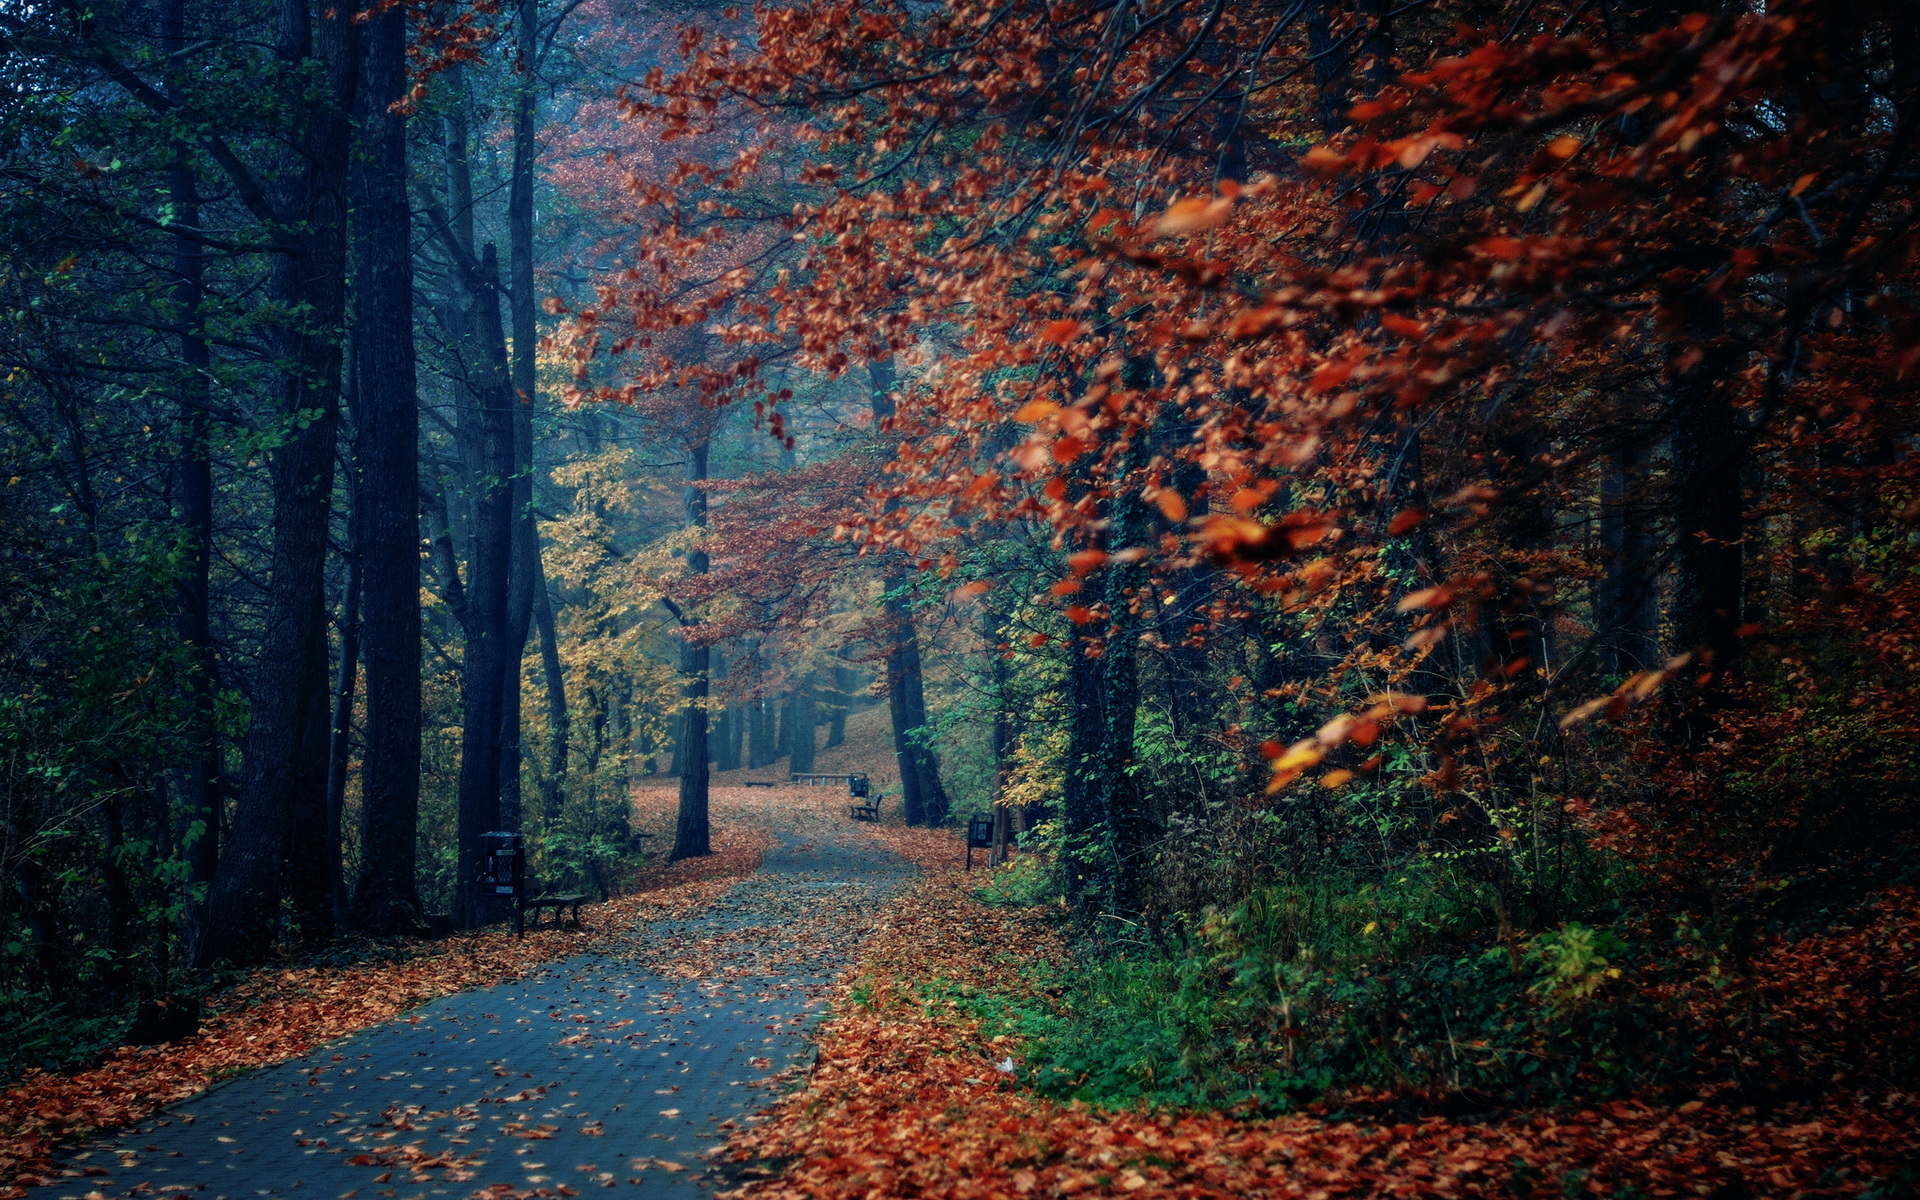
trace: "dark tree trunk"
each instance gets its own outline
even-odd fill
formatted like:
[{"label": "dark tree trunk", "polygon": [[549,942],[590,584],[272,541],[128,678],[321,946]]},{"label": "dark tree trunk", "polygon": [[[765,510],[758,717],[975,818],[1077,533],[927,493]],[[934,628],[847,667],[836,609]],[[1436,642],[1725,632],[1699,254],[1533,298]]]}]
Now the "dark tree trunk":
[{"label": "dark tree trunk", "polygon": [[1728,351],[1716,347],[1701,356],[1700,362],[1673,382],[1670,403],[1672,425],[1669,504],[1675,537],[1672,624],[1673,652],[1697,651],[1713,672],[1730,670],[1738,659],[1743,585],[1743,518],[1737,421],[1724,379],[1731,366]]},{"label": "dark tree trunk", "polygon": [[288,156],[281,179],[278,235],[293,251],[275,257],[268,289],[277,307],[299,317],[279,335],[279,405],[287,436],[270,460],[273,538],[258,671],[231,837],[210,890],[209,913],[195,956],[198,962],[259,960],[271,945],[283,892],[290,803],[299,790],[298,772],[310,762],[324,762],[324,754],[302,754],[316,706],[324,706],[324,575],[333,480],[341,353],[339,335],[344,306],[344,201],[353,59],[352,12],[330,8],[313,21],[301,0],[280,0],[278,57],[287,62],[315,61],[325,92],[302,115],[301,154]]},{"label": "dark tree trunk", "polygon": [[[928,740],[920,648],[908,592],[907,567],[895,553],[883,573],[883,607],[888,619],[886,675],[895,751],[903,788],[905,819],[910,824],[937,825],[946,819],[951,806],[940,780],[937,759]],[[877,428],[885,429],[893,414],[892,389],[895,377],[891,358],[871,363],[871,406]]]},{"label": "dark tree trunk", "polygon": [[532,482],[533,413],[538,399],[535,354],[537,338],[534,256],[533,172],[536,154],[535,125],[538,0],[519,0],[516,24],[516,78],[512,165],[507,206],[509,274],[508,302],[512,335],[510,373],[515,397],[512,490],[514,521],[501,737],[501,811],[503,825],[517,831],[521,826],[521,664],[531,627],[534,592],[540,581],[538,534],[533,505]]},{"label": "dark tree trunk", "polygon": [[1068,642],[1065,696],[1068,741],[1062,775],[1062,827],[1066,852],[1059,856],[1064,894],[1074,906],[1096,901],[1102,894],[1100,878],[1092,871],[1089,852],[1104,844],[1108,822],[1101,782],[1103,767],[1098,755],[1106,731],[1101,702],[1099,659],[1089,657],[1077,635]]},{"label": "dark tree trunk", "polygon": [[[710,774],[707,753],[707,700],[710,693],[710,646],[689,636],[683,646],[683,660],[686,731],[682,740],[683,758],[675,839],[669,859],[673,861],[710,854],[709,802]],[[704,440],[689,446],[689,486],[685,500],[687,520],[697,539],[708,523],[707,493],[699,485],[707,479],[709,447]],[[705,549],[697,545],[687,553],[687,573],[695,576],[707,574],[709,559]],[[691,631],[694,621],[689,613],[676,612],[684,629]]]},{"label": "dark tree trunk", "polygon": [[331,705],[319,701],[328,694],[326,630],[323,624],[313,662],[319,675],[309,687],[317,702],[307,705],[307,725],[300,745],[300,767],[295,774],[295,789],[291,797],[287,858],[292,867],[287,876],[288,909],[301,944],[311,945],[326,941],[335,933],[333,901],[338,879],[338,855],[329,863],[327,786],[331,741],[329,734]]},{"label": "dark tree trunk", "polygon": [[343,878],[345,796],[352,752],[352,725],[359,668],[361,579],[359,518],[356,514],[351,520],[353,551],[348,560],[348,575],[340,625],[340,653],[328,739],[326,814],[327,869],[335,927],[346,927],[351,919],[351,899]]},{"label": "dark tree trunk", "polygon": [[1606,561],[1606,573],[1598,587],[1601,670],[1621,675],[1652,667],[1656,661],[1657,600],[1653,571],[1653,549],[1648,526],[1649,511],[1645,494],[1649,455],[1644,443],[1634,442],[1614,452],[1602,465],[1600,530]]},{"label": "dark tree trunk", "polygon": [[951,806],[940,780],[937,759],[928,740],[929,732],[925,707],[920,648],[904,569],[897,565],[887,571],[884,580],[890,642],[886,659],[887,682],[895,752],[902,783],[907,823],[935,826],[946,820]]},{"label": "dark tree trunk", "polygon": [[815,770],[816,737],[815,728],[817,723],[815,695],[810,678],[802,678],[788,703],[786,724],[788,733],[789,768],[791,772],[808,773]]},{"label": "dark tree trunk", "polygon": [[991,691],[992,715],[990,750],[994,768],[993,796],[994,842],[989,865],[997,866],[1007,861],[1012,831],[1011,809],[1003,799],[1014,769],[1013,752],[1018,736],[1018,718],[1013,701],[1011,664],[1001,649],[1002,633],[1009,615],[990,602],[983,607],[983,639],[988,649],[988,678]]},{"label": "dark tree trunk", "polygon": [[829,730],[825,745],[828,749],[845,743],[846,723],[851,708],[853,691],[857,685],[857,675],[851,668],[835,664],[833,668],[834,690],[830,702],[830,717]]},{"label": "dark tree trunk", "polygon": [[[210,351],[202,330],[205,250],[190,238],[177,237],[173,247],[173,298],[181,331],[178,348],[181,369],[178,420],[180,441],[173,479],[177,523],[183,535],[178,588],[177,632],[190,660],[186,753],[181,786],[190,882],[205,885],[212,881],[218,859],[221,816],[221,761],[214,707],[217,685],[211,635],[210,567],[213,512],[213,488],[209,439]],[[183,228],[198,229],[200,222],[197,182],[186,147],[178,144],[167,184],[177,223]],[[168,0],[163,13],[163,49],[172,56],[187,45],[185,0]],[[179,99],[174,80],[169,79],[169,92]]]},{"label": "dark tree trunk", "polygon": [[777,730],[776,717],[772,701],[761,696],[751,701],[748,707],[748,768],[755,769],[770,765],[778,759]]},{"label": "dark tree trunk", "polygon": [[391,110],[406,90],[405,14],[398,7],[376,11],[363,26],[358,142],[354,175],[356,237],[354,362],[356,446],[355,519],[362,594],[362,646],[366,675],[366,744],[363,762],[359,868],[352,903],[352,923],[363,931],[382,935],[413,931],[421,925],[416,879],[417,831],[421,753],[421,675],[419,438],[413,315],[412,251],[405,116]]},{"label": "dark tree trunk", "polygon": [[[740,742],[738,734],[740,711],[739,706],[730,704],[721,707],[716,715],[710,719],[708,741],[711,770],[730,771],[740,767]],[[724,678],[738,666],[737,655],[730,659],[716,647],[712,652],[711,673],[715,679]],[[717,690],[710,686],[710,692]]]},{"label": "dark tree trunk", "polygon": [[[185,238],[176,239],[174,297],[183,331],[179,339],[181,401],[178,408],[180,447],[174,466],[173,488],[177,506],[176,521],[183,535],[178,588],[177,632],[190,660],[186,764],[181,775],[184,817],[188,825],[187,850],[191,882],[207,885],[214,875],[219,853],[221,761],[214,707],[217,684],[211,634],[210,568],[213,510],[213,487],[209,444],[210,352],[200,331],[205,259],[198,244]],[[170,198],[182,226],[199,227],[196,182],[183,157],[170,174]],[[180,33],[170,33],[169,44],[185,41]],[[177,18],[181,7],[176,0],[169,14]]]},{"label": "dark tree trunk", "polygon": [[434,232],[464,285],[465,301],[452,315],[467,395],[474,415],[460,423],[470,500],[470,552],[462,617],[465,647],[461,684],[463,719],[457,826],[458,869],[454,907],[456,923],[470,929],[500,918],[499,904],[479,891],[481,863],[479,837],[519,814],[502,812],[502,758],[508,696],[507,673],[525,639],[511,629],[517,525],[515,503],[518,410],[502,312],[500,269],[494,244],[476,247],[467,108],[458,102],[449,111],[444,130],[445,166],[451,212],[433,210]]},{"label": "dark tree trunk", "polygon": [[546,677],[550,742],[546,789],[543,799],[546,806],[546,818],[551,819],[560,813],[564,797],[566,773],[569,761],[570,715],[566,696],[564,671],[559,658],[556,625],[551,600],[540,564],[537,558],[534,564],[539,574],[534,595],[534,613],[539,632],[543,671]]},{"label": "dark tree trunk", "polygon": [[126,838],[122,796],[110,792],[102,801],[102,813],[107,851],[100,864],[108,917],[108,949],[107,978],[115,992],[123,992],[129,981],[133,956],[133,921],[134,895],[124,855]]},{"label": "dark tree trunk", "polygon": [[501,738],[506,699],[504,684],[512,638],[508,627],[514,522],[512,486],[515,413],[507,371],[497,283],[498,263],[490,243],[469,278],[477,323],[479,377],[474,398],[480,409],[471,560],[467,576],[467,626],[462,678],[463,729],[458,809],[459,872],[456,911],[461,926],[471,928],[496,919],[497,906],[480,895],[480,836],[501,826]]},{"label": "dark tree trunk", "polygon": [[[1098,750],[1098,794],[1094,808],[1105,817],[1110,879],[1110,904],[1116,912],[1132,913],[1140,910],[1140,879],[1147,848],[1147,825],[1131,775],[1139,697],[1138,658],[1142,618],[1135,610],[1135,595],[1149,583],[1144,561],[1122,562],[1117,556],[1106,569],[1105,600],[1109,615],[1099,670],[1102,717]],[[1146,436],[1137,433],[1121,457],[1120,486],[1109,501],[1107,540],[1112,553],[1146,546],[1150,526],[1138,479],[1151,451]],[[1127,387],[1139,392],[1152,384],[1152,363],[1135,356],[1128,360],[1123,379]]]},{"label": "dark tree trunk", "polygon": [[744,749],[748,719],[748,708],[739,704],[730,704],[727,710],[728,725],[725,745],[727,770],[741,769],[744,764]]}]

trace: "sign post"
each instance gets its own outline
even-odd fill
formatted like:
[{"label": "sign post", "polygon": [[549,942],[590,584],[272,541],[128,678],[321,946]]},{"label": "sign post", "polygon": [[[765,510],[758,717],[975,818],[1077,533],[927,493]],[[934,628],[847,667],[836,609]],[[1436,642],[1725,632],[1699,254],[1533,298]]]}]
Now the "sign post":
[{"label": "sign post", "polygon": [[483,866],[480,888],[483,894],[503,900],[513,907],[516,936],[524,936],[525,862],[522,834],[497,831],[482,834]]}]

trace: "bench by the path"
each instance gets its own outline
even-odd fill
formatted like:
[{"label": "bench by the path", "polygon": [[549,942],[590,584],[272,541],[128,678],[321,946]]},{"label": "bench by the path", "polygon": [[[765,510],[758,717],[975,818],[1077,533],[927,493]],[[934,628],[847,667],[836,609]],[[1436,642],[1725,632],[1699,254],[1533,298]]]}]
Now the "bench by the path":
[{"label": "bench by the path", "polygon": [[534,926],[540,924],[539,911],[550,908],[554,913],[553,925],[561,922],[563,909],[570,910],[570,923],[578,929],[581,925],[579,911],[582,903],[588,899],[587,894],[559,894],[541,895],[525,899],[521,903],[521,921],[528,910],[534,913]]},{"label": "bench by the path", "polygon": [[[595,953],[564,961],[495,987],[451,996],[280,1065],[253,1072],[61,1156],[59,1176],[28,1193],[30,1200],[82,1200],[85,1195],[318,1200],[357,1194],[367,1200],[456,1200],[476,1194],[617,1196],[634,1200],[711,1200],[699,1180],[706,1149],[724,1140],[729,1127],[772,1099],[779,1072],[805,1063],[805,1031],[882,900],[907,882],[913,869],[871,840],[836,831],[811,806],[793,806],[795,829],[780,831],[759,872],[734,886],[725,905],[652,921]],[[642,954],[687,964],[685,948],[724,944],[692,979],[658,974],[640,961]],[[822,925],[796,940],[794,928],[816,917],[852,926]]]}]

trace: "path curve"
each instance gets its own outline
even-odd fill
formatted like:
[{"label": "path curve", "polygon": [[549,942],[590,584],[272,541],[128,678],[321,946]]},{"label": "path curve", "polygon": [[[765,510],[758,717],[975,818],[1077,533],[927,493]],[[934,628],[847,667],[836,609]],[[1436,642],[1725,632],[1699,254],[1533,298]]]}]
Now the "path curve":
[{"label": "path curve", "polygon": [[501,1197],[580,1194],[673,1198],[700,1196],[708,1150],[805,1063],[808,1030],[884,899],[903,886],[914,869],[855,826],[815,788],[714,789],[716,819],[743,819],[768,828],[775,838],[760,868],[695,916],[651,921],[589,953],[491,988],[452,995],[284,1063],[245,1075],[63,1156],[61,1177],[28,1192],[33,1197],[90,1200],[115,1196],[242,1200],[264,1196],[397,1200],[466,1197],[487,1188]]}]

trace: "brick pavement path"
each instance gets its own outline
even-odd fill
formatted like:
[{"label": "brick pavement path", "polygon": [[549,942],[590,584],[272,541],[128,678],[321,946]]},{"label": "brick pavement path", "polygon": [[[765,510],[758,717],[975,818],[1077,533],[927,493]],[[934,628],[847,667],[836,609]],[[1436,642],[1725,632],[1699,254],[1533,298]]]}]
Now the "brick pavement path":
[{"label": "brick pavement path", "polygon": [[[700,916],[641,925],[606,952],[580,956],[493,988],[450,996],[287,1063],[245,1075],[66,1156],[62,1177],[28,1194],[45,1200],[116,1196],[240,1200],[263,1196],[400,1200],[465,1197],[492,1185],[510,1185],[519,1194],[697,1198],[707,1164],[701,1156],[805,1063],[807,1027],[817,1018],[826,992],[882,899],[905,882],[911,868],[872,841],[824,819],[813,804],[783,822],[758,874],[738,884]],[[780,797],[761,793],[756,806],[779,822]]]}]

